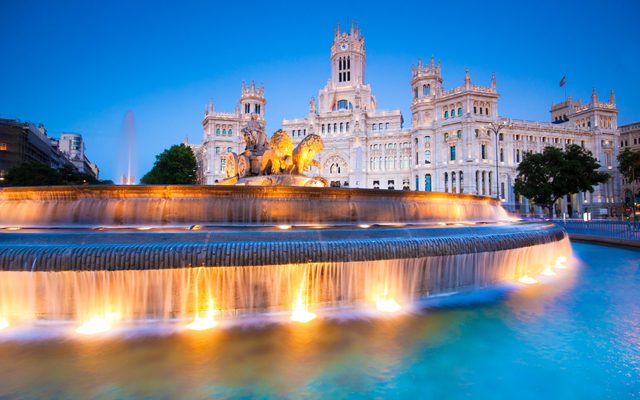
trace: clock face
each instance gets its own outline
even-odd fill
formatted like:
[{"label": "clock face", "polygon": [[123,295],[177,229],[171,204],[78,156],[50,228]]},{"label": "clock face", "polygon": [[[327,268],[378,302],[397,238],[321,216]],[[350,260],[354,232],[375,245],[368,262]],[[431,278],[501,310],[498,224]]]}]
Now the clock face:
[{"label": "clock face", "polygon": [[340,47],[343,51],[348,49],[348,44],[346,43],[342,43]]}]

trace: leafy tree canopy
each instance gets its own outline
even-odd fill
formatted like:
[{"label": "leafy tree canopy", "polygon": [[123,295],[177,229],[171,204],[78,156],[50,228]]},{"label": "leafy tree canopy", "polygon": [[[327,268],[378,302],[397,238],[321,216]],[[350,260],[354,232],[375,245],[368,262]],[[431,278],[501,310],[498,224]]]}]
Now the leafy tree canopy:
[{"label": "leafy tree canopy", "polygon": [[197,175],[197,162],[195,157],[191,148],[183,144],[174,145],[157,156],[153,168],[145,175],[141,178],[141,183],[146,184],[195,184]]},{"label": "leafy tree canopy", "polygon": [[640,151],[637,150],[633,151],[626,147],[624,151],[620,152],[617,159],[619,164],[618,168],[620,172],[626,180],[631,182],[636,179],[640,178]]},{"label": "leafy tree canopy", "polygon": [[537,204],[546,208],[551,212],[554,202],[566,195],[587,191],[593,192],[595,185],[606,182],[610,177],[607,173],[598,171],[600,165],[590,152],[577,145],[570,145],[564,150],[553,147],[546,147],[542,153],[527,153],[518,167],[518,174],[515,185],[516,194],[522,195]]},{"label": "leafy tree canopy", "polygon": [[101,183],[92,176],[87,174],[78,172],[71,164],[67,164],[58,170],[40,162],[33,162],[29,163],[24,163],[10,168],[5,177],[4,185],[9,186],[36,186],[59,185],[84,184],[94,184]]}]

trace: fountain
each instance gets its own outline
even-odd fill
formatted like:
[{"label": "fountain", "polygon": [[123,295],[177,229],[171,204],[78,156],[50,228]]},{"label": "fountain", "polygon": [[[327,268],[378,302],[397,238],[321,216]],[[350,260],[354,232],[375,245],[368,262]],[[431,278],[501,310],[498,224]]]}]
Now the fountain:
[{"label": "fountain", "polygon": [[566,231],[552,224],[519,222],[509,217],[496,199],[462,194],[327,188],[325,179],[305,176],[316,152],[322,150],[322,139],[313,135],[294,149],[287,133],[279,130],[270,141],[250,123],[243,133],[248,146],[244,153],[228,155],[227,181],[217,186],[69,186],[38,188],[4,188],[0,192],[0,319],[6,327],[71,321],[79,334],[101,333],[116,324],[176,323],[184,320],[188,329],[205,330],[225,321],[269,315],[287,315],[295,322],[309,322],[326,311],[377,309],[384,314],[409,308],[421,298],[520,282],[531,285],[538,274],[563,267],[571,251]]}]

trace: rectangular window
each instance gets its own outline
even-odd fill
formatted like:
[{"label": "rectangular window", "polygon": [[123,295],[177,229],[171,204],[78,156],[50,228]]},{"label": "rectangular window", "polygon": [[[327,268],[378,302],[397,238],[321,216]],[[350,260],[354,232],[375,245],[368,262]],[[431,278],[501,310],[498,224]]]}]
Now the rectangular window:
[{"label": "rectangular window", "polygon": [[7,143],[1,142],[0,143],[0,151],[7,151]]},{"label": "rectangular window", "polygon": [[456,159],[456,146],[450,146],[450,159],[451,161],[455,161]]},{"label": "rectangular window", "polygon": [[482,144],[481,147],[481,159],[486,159],[486,144]]},{"label": "rectangular window", "polygon": [[349,128],[350,130],[349,126],[349,122],[346,122],[346,132],[349,132]]},{"label": "rectangular window", "polygon": [[393,190],[395,189],[394,180],[388,180],[388,190]]}]

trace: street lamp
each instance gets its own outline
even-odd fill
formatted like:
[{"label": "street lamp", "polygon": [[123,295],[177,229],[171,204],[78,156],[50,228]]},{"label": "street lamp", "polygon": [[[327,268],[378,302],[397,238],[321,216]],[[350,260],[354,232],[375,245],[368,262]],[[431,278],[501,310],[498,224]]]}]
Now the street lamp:
[{"label": "street lamp", "polygon": [[491,131],[495,134],[495,146],[496,168],[496,198],[500,200],[499,172],[499,162],[498,143],[499,135],[502,129],[510,127],[510,125],[504,120],[498,123],[492,121],[489,126],[484,128]]}]

